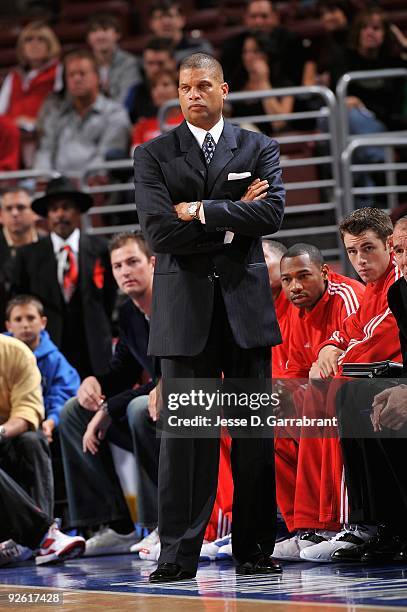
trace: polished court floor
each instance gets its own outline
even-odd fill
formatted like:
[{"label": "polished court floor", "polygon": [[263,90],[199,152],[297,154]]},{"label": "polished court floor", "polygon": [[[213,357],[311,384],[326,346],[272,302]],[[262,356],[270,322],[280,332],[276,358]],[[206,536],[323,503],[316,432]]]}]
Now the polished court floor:
[{"label": "polished court floor", "polygon": [[[229,562],[213,563],[200,566],[196,580],[164,585],[150,585],[146,579],[156,564],[141,561],[131,555],[121,555],[72,560],[63,565],[38,567],[31,562],[25,562],[13,567],[0,567],[0,610],[61,610],[72,611],[105,610],[114,611],[141,610],[145,612],[245,612],[261,610],[272,610],[276,612],[322,612],[390,610],[407,610],[407,566],[372,567],[355,565],[333,565],[303,563],[285,564],[283,576],[247,577],[236,576],[233,565]],[[46,603],[46,597],[38,602],[39,594],[47,595],[49,601],[54,595],[54,603]]]}]

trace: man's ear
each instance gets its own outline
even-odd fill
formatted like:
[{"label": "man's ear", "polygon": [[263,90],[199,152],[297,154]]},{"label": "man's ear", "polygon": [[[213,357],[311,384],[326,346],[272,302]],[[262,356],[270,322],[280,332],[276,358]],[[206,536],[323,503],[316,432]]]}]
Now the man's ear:
[{"label": "man's ear", "polygon": [[11,332],[11,328],[10,330],[11,325],[9,321],[7,319],[5,322],[6,328],[8,332]]},{"label": "man's ear", "polygon": [[393,234],[386,239],[386,249],[387,247],[389,251],[392,252],[394,248],[394,245]]},{"label": "man's ear", "polygon": [[151,263],[153,267],[155,267],[156,259],[156,257],[155,256],[151,256],[150,260],[150,264]]},{"label": "man's ear", "polygon": [[321,268],[321,272],[324,280],[326,280],[328,279],[329,267],[327,264],[323,264]]},{"label": "man's ear", "polygon": [[48,317],[45,316],[41,317],[41,329],[44,330],[46,328],[47,324],[47,318]]}]

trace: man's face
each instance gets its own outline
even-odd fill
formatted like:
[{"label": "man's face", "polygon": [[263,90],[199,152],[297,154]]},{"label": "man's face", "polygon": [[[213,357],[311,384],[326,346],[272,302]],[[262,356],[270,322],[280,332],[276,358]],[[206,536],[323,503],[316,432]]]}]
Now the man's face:
[{"label": "man's face", "polygon": [[95,28],[88,32],[87,39],[88,43],[94,52],[112,52],[116,47],[120,37],[119,33],[112,27],[105,28],[101,26]]},{"label": "man's face", "polygon": [[185,18],[179,11],[177,7],[170,7],[167,11],[155,10],[150,19],[150,28],[154,35],[158,37],[168,38],[172,39],[177,37],[181,34],[185,24]]},{"label": "man's face", "polygon": [[266,242],[263,245],[263,249],[265,260],[268,270],[270,286],[273,292],[281,289],[280,263],[281,259],[281,255],[279,255],[268,246]]},{"label": "man's face", "polygon": [[24,234],[28,231],[34,228],[35,220],[35,214],[32,210],[31,205],[31,200],[28,194],[24,191],[20,191],[16,192],[11,192],[3,194],[2,201],[0,219],[5,228],[9,230],[11,234]]},{"label": "man's face", "polygon": [[119,288],[132,299],[136,299],[145,294],[152,285],[152,281],[154,268],[154,257],[150,258],[146,256],[134,240],[130,240],[121,247],[112,251],[111,256],[111,262],[113,275]]},{"label": "man's face", "polygon": [[278,16],[274,11],[271,4],[268,0],[258,0],[253,2],[247,7],[245,15],[245,23],[247,28],[252,31],[270,33],[278,24]]},{"label": "man's face", "polygon": [[67,89],[71,96],[79,98],[92,96],[96,96],[99,91],[99,78],[92,61],[86,58],[73,58],[66,63],[65,70]]},{"label": "man's face", "polygon": [[407,222],[403,222],[399,223],[395,229],[393,235],[392,240],[394,255],[397,263],[405,279],[407,280]]},{"label": "man's face", "polygon": [[31,348],[35,348],[38,342],[40,333],[45,328],[47,320],[46,317],[40,316],[37,307],[32,303],[15,306],[11,311],[9,319],[6,323],[7,330],[12,333],[14,337],[28,345]]},{"label": "man's face", "polygon": [[175,63],[169,51],[163,50],[158,50],[146,49],[143,54],[143,66],[145,74],[148,80],[150,80],[159,72],[163,69],[172,69],[175,67]]},{"label": "man's face", "polygon": [[366,283],[377,281],[385,272],[390,262],[390,251],[389,240],[385,245],[373,230],[367,230],[356,237],[346,232],[343,237],[344,244],[350,261],[355,270],[363,281]]},{"label": "man's face", "polygon": [[334,32],[342,29],[346,27],[348,22],[345,13],[338,7],[325,7],[321,13],[321,20],[323,28],[328,32]]},{"label": "man's face", "polygon": [[221,117],[224,100],[228,92],[228,87],[227,83],[222,83],[213,71],[206,69],[187,68],[180,71],[178,94],[181,108],[185,119],[195,126],[207,130],[211,129]]},{"label": "man's face", "polygon": [[48,221],[49,230],[56,233],[60,237],[65,240],[71,235],[75,228],[79,227],[80,223],[80,210],[73,200],[61,198],[62,199],[56,199],[48,205],[47,221]]},{"label": "man's face", "polygon": [[327,265],[319,266],[311,261],[308,254],[304,254],[296,257],[283,258],[281,261],[281,281],[283,290],[288,300],[295,306],[299,308],[303,307],[306,310],[311,310],[322,296],[325,290],[328,270]]}]

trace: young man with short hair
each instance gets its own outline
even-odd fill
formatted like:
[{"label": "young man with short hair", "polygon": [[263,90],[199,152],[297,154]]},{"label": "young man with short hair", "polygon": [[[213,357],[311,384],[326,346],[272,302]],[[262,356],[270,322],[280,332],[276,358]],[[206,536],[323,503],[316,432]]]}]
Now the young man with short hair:
[{"label": "young man with short hair", "polygon": [[5,313],[6,304],[10,296],[10,288],[12,273],[13,260],[19,247],[36,242],[39,240],[39,233],[35,226],[36,216],[31,207],[31,195],[25,188],[18,186],[6,187],[2,192],[0,198],[0,220],[2,227],[0,231],[0,330],[4,329]]},{"label": "young man with short hair", "polygon": [[[356,210],[343,220],[339,229],[346,251],[354,269],[366,284],[364,297],[358,310],[353,316],[346,318],[341,326],[325,341],[318,348],[318,356],[312,377],[326,379],[334,376],[334,382],[328,385],[325,402],[328,410],[334,414],[338,391],[342,386],[342,366],[347,363],[362,363],[388,360],[402,362],[396,321],[388,305],[387,296],[389,288],[402,276],[392,253],[391,239],[393,228],[390,218],[385,212],[378,208],[366,207]],[[374,529],[360,521],[356,524],[349,522],[349,510],[347,500],[341,505],[345,483],[331,475],[329,481],[332,485],[321,487],[320,516],[323,520],[329,520],[340,512],[343,529],[331,538],[304,549],[300,554],[301,559],[320,562],[331,562],[337,560],[336,551],[362,545],[374,536]],[[336,439],[331,450],[332,457],[336,457],[335,466],[342,465],[342,458],[340,440]]]},{"label": "young man with short hair", "polygon": [[120,48],[119,43],[121,36],[121,27],[119,21],[114,15],[106,13],[96,13],[91,16],[88,21],[87,41],[93,52],[99,69],[101,91],[109,97],[119,102],[123,102],[130,87],[141,80],[138,59],[130,53]]},{"label": "young man with short hair", "polygon": [[[119,340],[105,375],[87,377],[82,382],[76,397],[66,404],[61,416],[60,435],[67,485],[70,525],[80,529],[88,529],[96,533],[87,541],[86,552],[88,556],[128,552],[138,540],[114,465],[107,440],[136,455],[138,474],[138,518],[143,527],[153,530],[157,524],[157,496],[156,491],[159,443],[156,433],[156,362],[147,353],[152,294],[154,258],[142,234],[127,232],[113,237],[109,248],[113,275],[120,289],[128,296],[119,309]],[[140,384],[143,370],[150,380]]]},{"label": "young man with short hair", "polygon": [[[298,243],[289,248],[282,258],[280,268],[283,291],[293,310],[290,319],[290,338],[287,365],[284,376],[293,380],[296,409],[300,415],[307,414],[309,398],[314,394],[313,388],[303,389],[304,379],[308,380],[317,356],[317,350],[320,343],[331,335],[346,318],[354,314],[363,298],[364,288],[359,282],[331,271],[318,248],[310,244]],[[277,543],[273,555],[284,560],[300,560],[300,550],[323,539],[317,531],[337,531],[340,522],[337,518],[327,521],[320,519],[320,490],[323,485],[322,478],[325,463],[330,461],[328,450],[330,440],[301,436],[298,440],[287,437],[277,437],[275,441],[277,496],[278,504],[290,532],[298,531],[295,536]]]},{"label": "young man with short hair", "polygon": [[174,55],[177,63],[180,63],[184,58],[193,53],[203,52],[204,53],[213,53],[212,45],[205,39],[201,37],[197,38],[188,37],[184,32],[184,28],[186,23],[186,19],[182,9],[182,3],[178,0],[154,0],[149,7],[149,11],[150,19],[149,24],[154,36],[167,38],[171,39]]}]

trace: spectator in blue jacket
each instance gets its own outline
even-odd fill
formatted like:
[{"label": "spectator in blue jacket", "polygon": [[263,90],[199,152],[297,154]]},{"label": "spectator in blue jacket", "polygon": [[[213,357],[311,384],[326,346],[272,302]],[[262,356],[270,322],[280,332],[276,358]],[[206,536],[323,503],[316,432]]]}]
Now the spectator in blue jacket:
[{"label": "spectator in blue jacket", "polygon": [[78,374],[51,340],[48,333],[45,329],[47,322],[42,303],[35,297],[28,295],[18,295],[8,303],[6,313],[6,326],[9,334],[24,342],[34,353],[42,379],[42,388],[45,411],[45,419],[42,424],[42,429],[50,443],[53,438],[53,432],[59,424],[61,410],[68,399],[75,396],[80,385],[80,379]]}]

